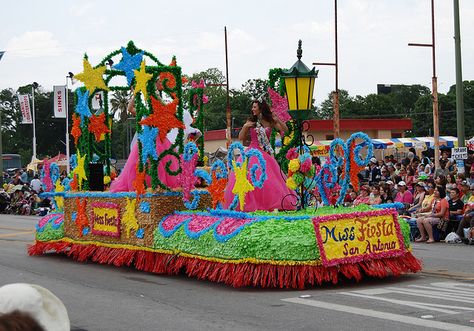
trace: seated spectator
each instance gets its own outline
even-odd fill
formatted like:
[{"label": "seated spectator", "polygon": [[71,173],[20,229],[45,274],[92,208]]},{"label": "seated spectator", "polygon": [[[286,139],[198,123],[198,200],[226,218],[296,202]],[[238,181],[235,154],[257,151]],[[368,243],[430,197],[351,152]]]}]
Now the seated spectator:
[{"label": "seated spectator", "polygon": [[441,186],[437,186],[434,192],[434,198],[432,206],[432,211],[430,214],[417,218],[417,225],[420,232],[420,237],[414,241],[419,242],[424,242],[431,243],[435,242],[433,234],[433,226],[437,226],[440,221],[449,219],[449,205],[445,197],[445,189]]},{"label": "seated spectator", "polygon": [[395,198],[398,192],[393,181],[390,180],[385,183],[388,185],[389,193],[393,200]]},{"label": "seated spectator", "polygon": [[[451,232],[451,228],[452,230],[456,224],[460,221],[459,217],[461,217],[463,213],[464,205],[464,203],[459,199],[460,194],[459,189],[455,188],[450,191],[449,209],[450,213],[449,214],[449,221],[448,227],[445,232]],[[457,225],[456,228],[457,230]]]},{"label": "seated spectator", "polygon": [[396,196],[394,200],[394,202],[398,202],[403,203],[404,207],[401,211],[400,209],[399,212],[405,212],[413,202],[413,197],[412,193],[408,190],[407,189],[406,183],[404,181],[400,181],[397,185],[398,191]]},{"label": "seated spectator", "polygon": [[373,185],[379,182],[380,181],[381,173],[379,168],[377,164],[377,160],[375,158],[371,158],[370,160],[369,167],[369,185]]},{"label": "seated spectator", "polygon": [[372,191],[369,197],[369,204],[372,205],[382,204],[382,199],[380,193],[380,186],[376,185],[375,184],[372,188]]},{"label": "seated spectator", "polygon": [[388,185],[387,184],[383,184],[382,186],[381,184],[381,195],[382,203],[391,203],[393,202],[393,198],[390,193],[390,189]]},{"label": "seated spectator", "polygon": [[410,206],[407,211],[410,214],[414,213],[420,209],[425,196],[425,189],[423,183],[422,184],[421,182],[416,184],[415,189],[415,194],[413,203]]},{"label": "seated spectator", "polygon": [[388,169],[385,166],[381,168],[381,174],[380,181],[385,181],[385,182],[392,179],[391,178],[391,177]]},{"label": "seated spectator", "polygon": [[370,192],[370,190],[368,186],[362,186],[360,189],[359,195],[353,202],[353,206],[356,206],[360,204],[369,204],[370,200],[369,196]]},{"label": "seated spectator", "polygon": [[473,185],[470,185],[468,181],[464,180],[461,184],[461,200],[462,200],[464,204],[466,204],[472,195],[472,190],[474,187],[474,185],[472,189],[471,186]]},{"label": "seated spectator", "polygon": [[[447,181],[446,188],[447,197],[449,195],[450,197],[450,193],[452,189],[457,188],[457,187],[454,176],[451,174],[449,174],[446,178]],[[459,188],[458,191],[459,193]]]},{"label": "seated spectator", "polygon": [[474,195],[466,202],[463,217],[459,225],[458,226],[456,233],[460,239],[465,237],[464,236],[464,228],[473,228],[474,226]]},{"label": "seated spectator", "polygon": [[434,184],[430,183],[428,183],[425,187],[425,191],[426,191],[424,199],[423,199],[421,207],[412,215],[415,218],[417,218],[425,216],[431,213],[432,206],[434,198],[434,188],[435,188]]},{"label": "seated spectator", "polygon": [[33,180],[32,180],[30,185],[31,185],[32,190],[36,192],[37,193],[41,193],[42,189],[42,183],[40,179],[39,178],[38,174],[35,174]]}]

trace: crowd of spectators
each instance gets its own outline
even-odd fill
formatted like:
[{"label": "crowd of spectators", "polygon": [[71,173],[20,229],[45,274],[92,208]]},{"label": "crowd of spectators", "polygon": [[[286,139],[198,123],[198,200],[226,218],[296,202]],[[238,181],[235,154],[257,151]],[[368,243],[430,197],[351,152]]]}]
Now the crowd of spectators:
[{"label": "crowd of spectators", "polygon": [[0,213],[22,215],[45,215],[51,208],[51,201],[47,198],[40,198],[40,195],[43,191],[43,186],[38,174],[34,174],[33,171],[28,171],[25,169],[18,169],[12,173],[4,172],[3,177],[3,185],[0,189]]},{"label": "crowd of spectators", "polygon": [[[386,156],[382,159],[372,158],[368,166],[359,174],[360,186],[356,189],[351,186],[348,191],[344,201],[344,206],[356,206],[360,204],[378,205],[386,203],[399,202],[403,207],[399,208],[399,214],[409,222],[412,228],[412,233],[416,242],[422,242],[431,243],[444,238],[453,231],[450,241],[461,242],[471,236],[464,229],[471,229],[474,235],[474,157],[472,152],[464,163],[465,173],[458,173],[456,162],[450,158],[449,150],[443,151],[439,161],[440,167],[436,169],[433,159],[424,154],[420,157],[416,156],[415,149],[411,149],[406,158],[395,159],[394,155]],[[474,236],[472,240],[474,244]]]}]

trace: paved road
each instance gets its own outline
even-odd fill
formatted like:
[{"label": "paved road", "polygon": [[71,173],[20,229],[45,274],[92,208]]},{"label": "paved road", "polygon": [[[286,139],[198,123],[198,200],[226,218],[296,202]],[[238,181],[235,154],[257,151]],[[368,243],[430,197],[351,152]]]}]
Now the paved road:
[{"label": "paved road", "polygon": [[35,257],[26,256],[26,245],[33,241],[33,228],[38,218],[0,215],[0,285],[15,282],[36,283],[49,289],[62,299],[68,309],[73,330],[307,330],[360,330],[364,329],[383,330],[474,330],[474,269],[473,258],[474,246],[437,244],[417,244],[414,249],[415,255],[424,260],[424,273],[380,280],[366,279],[358,283],[348,281],[335,286],[331,285],[300,291],[289,290],[235,289],[218,284],[177,276],[169,277],[140,272],[130,268],[120,268],[89,263],[78,263],[64,257],[55,255]]}]

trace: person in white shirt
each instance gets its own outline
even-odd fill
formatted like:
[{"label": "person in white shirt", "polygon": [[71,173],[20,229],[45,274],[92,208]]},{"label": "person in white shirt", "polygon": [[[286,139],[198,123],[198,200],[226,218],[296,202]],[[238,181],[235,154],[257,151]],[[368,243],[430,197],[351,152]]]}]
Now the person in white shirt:
[{"label": "person in white shirt", "polygon": [[34,178],[31,182],[30,185],[33,190],[37,193],[40,193],[42,185],[42,183],[37,174],[35,174]]}]

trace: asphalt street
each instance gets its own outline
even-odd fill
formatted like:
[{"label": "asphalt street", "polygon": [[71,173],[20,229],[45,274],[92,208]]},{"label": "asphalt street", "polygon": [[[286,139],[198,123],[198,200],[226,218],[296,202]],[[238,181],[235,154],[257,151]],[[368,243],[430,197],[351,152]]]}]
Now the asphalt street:
[{"label": "asphalt street", "polygon": [[39,218],[5,215],[0,215],[0,285],[17,282],[34,283],[48,288],[63,301],[68,310],[73,330],[299,330],[457,330],[474,330],[474,247],[462,244],[448,245],[443,243],[414,245],[414,254],[424,262],[424,269],[422,273],[380,280],[367,278],[360,282],[346,281],[336,285],[329,284],[304,290],[265,290],[254,288],[235,289],[219,284],[188,278],[184,276],[164,276],[141,272],[131,268],[76,262],[63,256],[53,255],[29,257],[26,252],[27,244],[32,243],[34,236],[34,226]]}]

